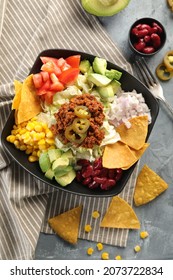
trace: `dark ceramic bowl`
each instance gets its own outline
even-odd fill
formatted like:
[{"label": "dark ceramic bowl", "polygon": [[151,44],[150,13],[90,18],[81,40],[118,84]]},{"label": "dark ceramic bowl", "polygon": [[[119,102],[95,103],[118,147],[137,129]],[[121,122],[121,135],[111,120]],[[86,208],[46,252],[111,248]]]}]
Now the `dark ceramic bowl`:
[{"label": "dark ceramic bowl", "polygon": [[[129,38],[128,38],[131,49],[137,54],[142,56],[149,57],[159,52],[163,47],[165,43],[166,39],[166,33],[165,29],[161,23],[155,19],[151,18],[141,18],[134,22],[129,31]],[[150,29],[145,28],[144,24],[145,25],[149,25]],[[155,49],[151,53],[151,47]],[[160,37],[160,44],[158,41]],[[146,30],[146,29],[148,30],[148,35]]]},{"label": "dark ceramic bowl", "polygon": [[[28,162],[28,156],[23,152],[17,149],[16,149],[14,145],[6,141],[6,137],[11,134],[11,131],[14,124],[14,109],[10,114],[10,115],[5,125],[1,135],[2,143],[4,148],[18,164],[22,167],[32,175],[43,182],[55,188],[59,189],[75,194],[87,196],[96,196],[100,197],[113,196],[118,194],[122,191],[130,177],[135,167],[135,163],[130,169],[124,171],[121,179],[117,182],[116,186],[109,190],[93,189],[89,189],[88,187],[84,186],[75,180],[69,185],[65,187],[60,186],[56,181],[50,180],[45,177],[40,168],[38,162],[32,163]],[[120,81],[122,85],[122,89],[125,91],[132,91],[134,88],[138,93],[142,93],[146,103],[150,109],[151,113],[152,121],[150,125],[149,124],[147,140],[151,132],[157,117],[159,109],[159,106],[157,101],[146,87],[138,80],[133,76],[118,66],[108,61],[108,69],[116,69],[123,72]],[[71,55],[80,54],[82,59],[88,59],[91,63],[95,56],[89,54],[76,51],[61,49],[50,49],[46,50],[39,54],[30,72],[31,73],[39,73],[42,63],[39,56],[46,56],[59,58],[61,57],[65,58]]]}]

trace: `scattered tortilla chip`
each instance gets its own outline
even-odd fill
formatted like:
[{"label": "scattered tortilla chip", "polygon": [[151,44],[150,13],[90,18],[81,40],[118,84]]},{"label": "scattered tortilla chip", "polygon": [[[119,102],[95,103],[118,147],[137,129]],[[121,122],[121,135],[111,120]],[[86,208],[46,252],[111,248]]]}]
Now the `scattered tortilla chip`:
[{"label": "scattered tortilla chip", "polygon": [[104,151],[102,161],[103,167],[108,168],[120,168],[124,167],[129,166],[134,163],[137,159],[135,155],[131,151],[129,147],[123,143],[122,143],[119,141],[113,144],[106,145]]},{"label": "scattered tortilla chip", "polygon": [[113,197],[108,209],[100,225],[100,227],[114,228],[139,229],[140,227],[140,223],[134,211],[130,205],[124,200],[121,198],[117,196]]},{"label": "scattered tortilla chip", "polygon": [[48,222],[51,227],[55,232],[58,235],[66,241],[72,244],[76,244],[77,243],[78,233],[80,221],[81,214],[82,210],[82,206],[77,206],[79,207],[74,208],[55,217],[49,219]]},{"label": "scattered tortilla chip", "polygon": [[121,139],[120,141],[132,148],[136,150],[138,150],[142,148],[146,140],[146,138],[148,130],[148,117],[147,115],[145,116],[138,116],[130,119],[129,122],[131,123],[131,127],[129,128],[126,127],[124,123],[123,123],[116,128],[116,130],[120,135]]},{"label": "scattered tortilla chip", "polygon": [[17,110],[19,107],[20,102],[21,100],[22,84],[22,83],[16,80],[14,80],[15,95],[12,103],[12,110],[15,109]]},{"label": "scattered tortilla chip", "polygon": [[136,162],[141,158],[145,151],[149,146],[150,145],[149,143],[145,143],[143,147],[142,148],[138,150],[133,150],[135,149],[130,148],[131,152],[133,153],[136,158],[137,159],[128,166],[122,167],[123,170],[127,170],[128,169]]},{"label": "scattered tortilla chip", "polygon": [[36,94],[36,90],[33,83],[33,74],[30,74],[24,81],[22,87],[21,95],[21,99],[19,105],[17,115],[17,119],[18,123],[16,124],[19,124],[25,121],[27,121],[34,117],[39,113],[42,111],[42,110],[38,96]]},{"label": "scattered tortilla chip", "polygon": [[146,165],[144,165],[138,176],[135,188],[134,197],[134,201],[136,206],[139,206],[147,203],[153,200],[168,188],[168,184],[157,174]]}]

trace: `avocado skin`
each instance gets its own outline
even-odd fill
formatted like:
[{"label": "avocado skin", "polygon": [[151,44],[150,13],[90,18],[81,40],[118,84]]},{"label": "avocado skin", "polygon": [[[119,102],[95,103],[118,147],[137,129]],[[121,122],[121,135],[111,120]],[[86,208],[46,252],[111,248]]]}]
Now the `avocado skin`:
[{"label": "avocado skin", "polygon": [[129,4],[130,0],[117,0],[117,2],[115,4],[107,6],[103,5],[99,0],[81,0],[81,3],[83,7],[87,12],[96,16],[112,16],[118,13],[122,10]]}]

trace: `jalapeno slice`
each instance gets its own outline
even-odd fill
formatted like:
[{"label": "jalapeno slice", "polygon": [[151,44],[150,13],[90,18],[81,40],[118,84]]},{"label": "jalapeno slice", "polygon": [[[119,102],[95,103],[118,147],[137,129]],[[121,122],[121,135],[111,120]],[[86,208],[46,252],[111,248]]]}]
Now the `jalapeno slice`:
[{"label": "jalapeno slice", "polygon": [[75,118],[72,124],[73,130],[78,134],[85,133],[88,129],[90,125],[90,121],[88,119],[76,118]]},{"label": "jalapeno slice", "polygon": [[165,54],[164,59],[164,63],[166,67],[169,71],[173,71],[173,50],[172,50],[170,51],[169,51]]},{"label": "jalapeno slice", "polygon": [[77,106],[74,108],[74,112],[77,117],[82,118],[90,118],[91,116],[90,112],[89,111],[88,107],[84,106],[80,105],[82,106]]},{"label": "jalapeno slice", "polygon": [[80,133],[80,134],[75,132],[73,129],[73,125],[72,124],[68,126],[65,130],[65,136],[70,142],[78,144],[81,144],[85,138],[87,134],[85,133]]},{"label": "jalapeno slice", "polygon": [[173,76],[173,70],[172,72],[168,70],[164,63],[162,63],[158,65],[156,69],[156,74],[160,80],[166,81],[167,80],[171,79]]}]

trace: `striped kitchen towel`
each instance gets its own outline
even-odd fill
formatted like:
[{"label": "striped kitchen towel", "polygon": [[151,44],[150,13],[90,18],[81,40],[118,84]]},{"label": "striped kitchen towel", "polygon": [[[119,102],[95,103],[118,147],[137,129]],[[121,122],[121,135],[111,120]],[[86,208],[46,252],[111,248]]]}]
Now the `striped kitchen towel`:
[{"label": "striped kitchen towel", "polygon": [[[42,50],[52,48],[63,48],[77,50],[86,52],[103,57],[131,72],[131,67],[127,62],[115,44],[108,36],[96,17],[88,14],[82,9],[80,0],[1,0],[0,19],[1,42],[0,71],[0,132],[6,121],[11,109],[11,105],[14,94],[14,88],[13,83],[14,79],[22,81],[26,78],[37,56]],[[1,223],[1,251],[1,259],[33,259],[36,245],[38,240],[40,231],[52,233],[47,223],[47,219],[79,204],[83,204],[83,210],[79,238],[85,238],[91,240],[99,241],[113,245],[126,246],[128,234],[128,230],[97,230],[98,224],[95,220],[95,231],[86,236],[82,229],[85,223],[92,223],[91,218],[91,211],[95,209],[100,211],[103,216],[110,202],[110,198],[97,198],[83,197],[56,190],[34,178],[13,161],[3,149],[0,143],[0,185],[1,199],[0,203]],[[132,204],[133,193],[137,170],[136,169],[121,195],[127,201]]]}]

